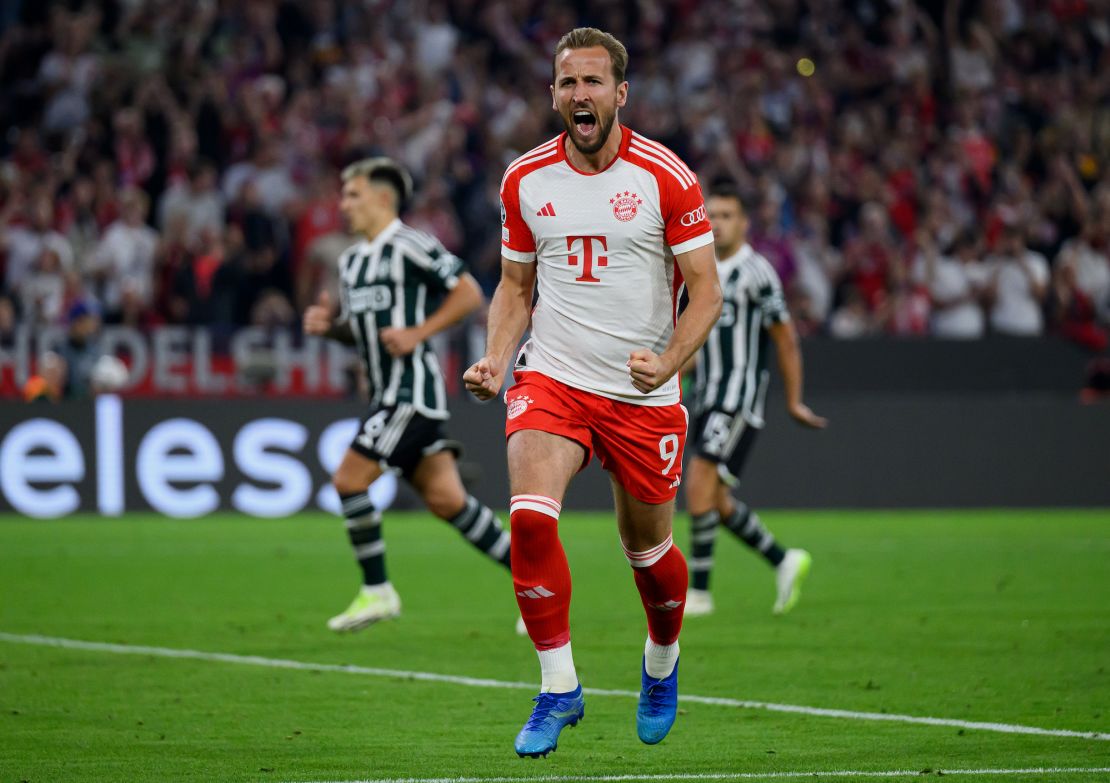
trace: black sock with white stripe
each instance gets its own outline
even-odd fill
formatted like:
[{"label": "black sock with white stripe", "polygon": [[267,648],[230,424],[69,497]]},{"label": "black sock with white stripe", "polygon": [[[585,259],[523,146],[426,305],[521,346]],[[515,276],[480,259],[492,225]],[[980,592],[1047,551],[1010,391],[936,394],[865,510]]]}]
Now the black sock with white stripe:
[{"label": "black sock with white stripe", "polygon": [[744,503],[738,503],[733,512],[724,522],[725,526],[749,546],[765,557],[773,567],[777,567],[782,561],[785,555],[784,551],[777,543],[773,535],[764,527],[757,513],[753,511]]},{"label": "black sock with white stripe", "polygon": [[687,561],[690,573],[691,587],[698,590],[708,590],[710,575],[713,563],[713,554],[720,516],[716,509],[708,512],[691,517],[691,554]]},{"label": "black sock with white stripe", "polygon": [[381,514],[374,506],[366,492],[341,496],[342,512],[345,518],[349,538],[357,560],[363,573],[363,583],[369,587],[387,582],[385,564],[385,543],[382,539]]},{"label": "black sock with white stripe", "polygon": [[448,520],[470,543],[489,557],[508,568],[510,564],[510,537],[504,530],[500,521],[492,511],[472,496],[468,496],[466,504],[460,512]]}]

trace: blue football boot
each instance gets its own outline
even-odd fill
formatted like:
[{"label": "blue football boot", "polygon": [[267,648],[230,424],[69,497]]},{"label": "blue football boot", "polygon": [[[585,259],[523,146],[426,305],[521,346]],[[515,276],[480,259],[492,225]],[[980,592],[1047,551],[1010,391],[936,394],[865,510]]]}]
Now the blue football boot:
[{"label": "blue football boot", "polygon": [[677,712],[678,690],[678,661],[676,660],[674,669],[670,675],[662,679],[656,679],[649,676],[646,671],[646,667],[642,669],[642,683],[637,712],[637,732],[640,740],[647,744],[656,744],[665,738],[673,725]]},{"label": "blue football boot", "polygon": [[581,684],[574,691],[563,693],[541,693],[532,699],[536,704],[530,717],[515,739],[515,750],[520,757],[530,756],[534,758],[545,757],[557,748],[559,734],[566,725],[574,726],[584,717],[584,703]]}]

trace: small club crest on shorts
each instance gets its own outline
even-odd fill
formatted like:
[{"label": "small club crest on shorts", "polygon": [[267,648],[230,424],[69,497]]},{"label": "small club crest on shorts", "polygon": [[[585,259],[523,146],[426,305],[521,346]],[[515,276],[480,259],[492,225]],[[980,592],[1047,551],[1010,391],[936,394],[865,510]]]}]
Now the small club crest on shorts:
[{"label": "small club crest on shorts", "polygon": [[525,395],[514,399],[509,402],[507,410],[507,419],[513,419],[522,414],[533,401],[533,399]]},{"label": "small club crest on shorts", "polygon": [[610,199],[610,203],[613,207],[613,212],[615,218],[623,222],[631,221],[638,213],[638,208],[643,202],[636,193],[631,193],[627,190],[622,193],[618,192],[614,197]]}]

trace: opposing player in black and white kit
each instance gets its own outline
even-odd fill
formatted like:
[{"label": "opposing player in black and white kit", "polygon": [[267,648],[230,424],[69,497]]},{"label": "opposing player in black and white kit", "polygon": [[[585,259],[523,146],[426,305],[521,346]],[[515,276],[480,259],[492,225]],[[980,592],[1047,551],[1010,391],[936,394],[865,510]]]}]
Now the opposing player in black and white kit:
[{"label": "opposing player in black and white kit", "polygon": [[328,621],[328,628],[338,632],[355,630],[400,614],[401,600],[386,575],[380,513],[367,495],[368,488],[386,470],[396,470],[416,490],[432,513],[452,524],[482,553],[508,569],[511,540],[492,511],[466,492],[456,467],[459,444],[446,438],[445,426],[448,416],[444,378],[427,339],[476,311],[484,301],[481,289],[460,260],[429,235],[406,226],[397,216],[413,191],[410,176],[401,166],[387,158],[371,158],[354,163],[342,172],[341,209],[351,231],[362,238],[339,258],[340,315],[335,319],[327,293],[304,313],[304,333],[333,338],[356,347],[369,384],[370,403],[359,430],[332,479],[341,500],[350,541],[363,575],[363,585],[348,609]]},{"label": "opposing player in black and white kit", "polygon": [[769,377],[767,366],[768,338],[773,342],[783,379],[788,412],[799,423],[810,428],[823,429],[828,421],[814,414],[802,401],[802,364],[796,333],[789,316],[778,275],[770,263],[747,243],[747,220],[738,192],[729,186],[714,188],[706,202],[713,233],[724,300],[721,317],[698,353],[692,434],[696,447],[685,477],[687,507],[691,517],[690,586],[685,614],[693,617],[713,612],[709,581],[718,526],[722,524],[776,568],[775,614],[787,613],[799,599],[801,585],[810,570],[811,555],[803,549],[783,549],[762,523],[757,513],[732,496],[751,448],[764,425],[763,412]]}]

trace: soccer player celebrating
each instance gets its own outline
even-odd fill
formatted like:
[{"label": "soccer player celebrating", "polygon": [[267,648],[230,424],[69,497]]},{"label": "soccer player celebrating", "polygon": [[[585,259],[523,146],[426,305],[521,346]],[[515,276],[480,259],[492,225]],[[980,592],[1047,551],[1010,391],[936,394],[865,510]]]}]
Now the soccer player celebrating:
[{"label": "soccer player celebrating", "polygon": [[[680,480],[688,416],[680,404],[677,371],[696,352],[719,315],[721,299],[704,202],[696,177],[672,151],[621,126],[617,116],[628,95],[626,48],[612,36],[593,28],[579,28],[562,37],[555,50],[552,98],[567,130],[509,165],[502,182],[502,277],[491,304],[486,355],[464,373],[467,388],[482,400],[496,396],[503,385],[511,357],[530,321],[530,338],[516,357],[514,383],[506,394],[511,507],[513,581],[520,610],[539,657],[542,683],[533,712],[514,742],[518,755],[538,757],[555,749],[561,729],[583,716],[583,698],[572,655],[568,616],[572,576],[556,529],[564,493],[573,476],[596,454],[611,477],[620,537],[647,615],[648,635],[642,662],[637,728],[640,739],[649,745],[663,740],[674,722],[677,707],[678,643],[688,578],[686,563],[671,537],[674,500]],[[683,279],[691,299],[686,311],[675,319]],[[540,300],[532,309],[537,280]]]},{"label": "soccer player celebrating", "polygon": [[460,444],[447,439],[443,428],[448,416],[444,380],[436,358],[426,340],[467,316],[483,304],[482,290],[460,261],[435,239],[402,223],[397,215],[413,191],[410,176],[401,166],[387,158],[370,158],[353,164],[342,172],[341,210],[351,230],[363,238],[338,259],[341,312],[336,321],[326,292],[303,316],[305,334],[326,336],[357,347],[372,397],[360,428],[332,479],[341,500],[350,541],[363,574],[363,585],[348,609],[328,621],[328,628],[338,632],[355,630],[400,614],[401,601],[386,574],[380,515],[366,492],[386,468],[400,472],[435,515],[452,523],[469,542],[492,560],[509,568],[510,540],[492,511],[465,491],[455,463]]},{"label": "soccer player celebrating", "polygon": [[695,400],[695,455],[689,464],[685,493],[692,524],[691,588],[687,595],[686,613],[694,617],[714,611],[709,582],[716,531],[720,523],[763,556],[776,570],[777,598],[773,608],[776,615],[789,611],[799,598],[800,589],[812,562],[805,549],[783,549],[747,504],[734,502],[729,488],[738,484],[743,464],[763,424],[764,403],[768,385],[767,354],[768,334],[774,343],[790,415],[803,426],[824,429],[827,420],[814,414],[802,401],[802,366],[796,333],[785,304],[781,283],[772,265],[746,243],[748,223],[737,191],[729,185],[711,189],[707,205],[718,260],[718,271],[724,299],[721,317],[698,353]]}]

